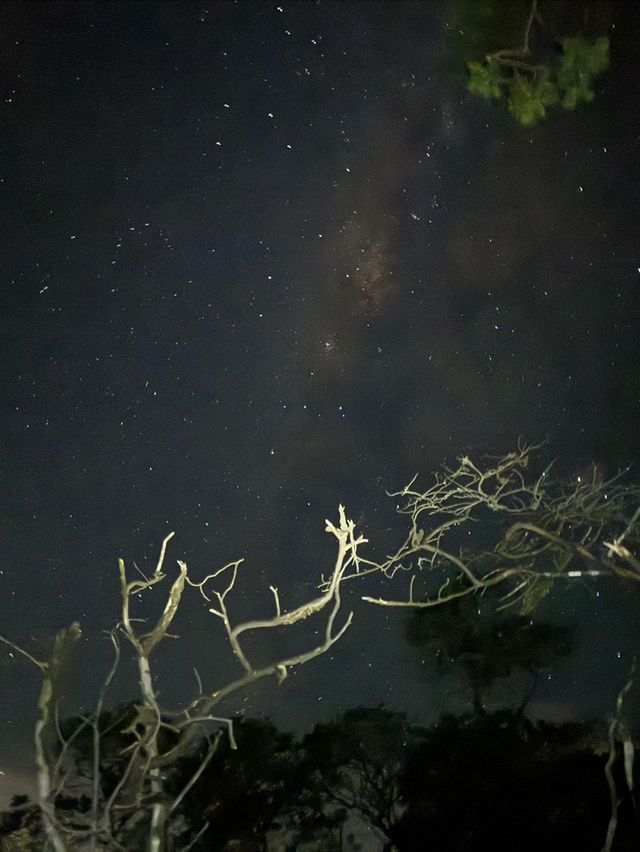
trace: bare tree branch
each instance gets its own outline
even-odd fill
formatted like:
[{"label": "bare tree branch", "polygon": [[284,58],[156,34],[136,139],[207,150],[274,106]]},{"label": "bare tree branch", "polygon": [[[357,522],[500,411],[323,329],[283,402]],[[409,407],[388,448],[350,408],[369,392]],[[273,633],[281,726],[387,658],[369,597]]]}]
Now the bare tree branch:
[{"label": "bare tree branch", "polygon": [[[409,529],[397,549],[380,562],[363,556],[362,547],[368,543],[339,505],[338,522],[326,521],[326,531],[336,540],[337,552],[331,575],[321,578],[315,596],[289,610],[278,588],[269,586],[274,615],[233,623],[231,606],[243,559],[228,563],[196,583],[190,576],[185,562],[179,561],[162,610],[149,629],[132,612],[140,594],[166,581],[165,556],[172,532],[164,538],[154,574],[130,580],[123,560],[119,560],[121,619],[109,634],[114,650],[114,659],[103,681],[93,714],[81,717],[70,732],[56,720],[61,675],[80,633],[77,623],[58,633],[50,660],[43,662],[2,636],[0,641],[38,667],[43,679],[35,734],[40,808],[49,846],[58,852],[81,847],[127,850],[134,832],[145,829],[149,852],[163,852],[178,829],[181,806],[213,758],[226,725],[232,749],[235,745],[232,720],[212,713],[221,701],[261,679],[274,676],[281,683],[293,667],[307,663],[331,649],[352,623],[353,612],[340,616],[342,583],[377,576],[396,583],[406,574],[409,586],[398,596],[377,597],[364,593],[361,600],[381,606],[412,608],[440,607],[455,599],[499,590],[498,609],[518,605],[523,613],[532,612],[557,581],[606,577],[640,581],[640,488],[622,483],[624,473],[605,481],[594,467],[590,476],[553,481],[550,465],[535,474],[533,458],[540,447],[519,442],[517,451],[479,463],[464,455],[454,467],[442,467],[427,490],[419,490],[415,476],[406,487],[390,495],[400,502],[398,512],[409,519]],[[220,685],[204,686],[195,668],[197,693],[183,710],[171,712],[160,705],[151,659],[166,638],[186,594],[194,588],[208,605],[209,612],[222,622],[229,647],[241,669],[238,677]],[[124,637],[133,650],[138,672],[139,699],[126,718],[111,721],[124,747],[115,757],[105,752],[104,706],[121,661],[120,643]],[[254,658],[248,636],[267,630],[287,630],[311,618],[322,624],[319,641],[264,663]],[[174,780],[177,762],[200,740],[208,745],[196,768],[176,792]],[[57,802],[76,793],[78,781],[84,781],[91,807],[70,817]],[[186,850],[208,829],[205,822],[181,845]],[[106,784],[105,766],[117,766],[118,777]],[[82,755],[80,745],[90,733],[89,759]],[[625,741],[625,768],[629,779],[628,747]],[[615,829],[615,813],[612,807],[611,838]],[[621,737],[619,725],[611,735]]]}]

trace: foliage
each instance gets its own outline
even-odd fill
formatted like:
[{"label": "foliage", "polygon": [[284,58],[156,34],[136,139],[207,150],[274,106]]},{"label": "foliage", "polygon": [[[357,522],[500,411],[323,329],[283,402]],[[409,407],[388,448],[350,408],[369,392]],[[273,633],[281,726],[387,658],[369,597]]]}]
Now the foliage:
[{"label": "foliage", "polygon": [[[544,119],[549,108],[558,105],[567,110],[572,110],[582,103],[589,103],[596,97],[593,88],[594,80],[609,68],[609,37],[603,36],[591,39],[580,33],[573,33],[559,40],[560,55],[553,55],[557,38],[545,27],[536,0],[532,0],[521,47],[513,49],[502,48],[486,54],[481,61],[467,61],[469,76],[467,87],[470,92],[488,99],[507,98],[509,111],[521,125],[529,127]],[[509,15],[508,6],[503,6],[503,13]]]},{"label": "foliage", "polygon": [[475,599],[465,597],[454,600],[449,606],[431,610],[416,610],[409,618],[406,631],[409,642],[421,648],[428,646],[435,648],[435,659],[440,675],[447,667],[459,665],[465,671],[473,696],[474,713],[484,713],[484,696],[497,679],[510,677],[515,669],[522,669],[532,676],[532,684],[523,697],[520,709],[523,710],[532,696],[539,671],[561,656],[568,655],[570,648],[568,628],[534,621],[524,615],[493,613],[493,607],[480,604]]},{"label": "foliage", "polygon": [[533,77],[529,77],[521,71],[515,70],[507,86],[509,93],[509,110],[520,124],[530,127],[546,117],[546,108],[555,104],[559,101],[558,87],[552,78],[551,69],[543,68],[534,73]]},{"label": "foliage", "polygon": [[593,78],[601,74],[609,68],[609,38],[601,37],[591,44],[587,43],[583,38],[577,36],[563,40],[563,53],[561,63],[557,73],[557,85],[562,97],[562,104],[565,109],[573,110],[578,104],[591,102],[595,96],[591,86]]},{"label": "foliage", "polygon": [[515,847],[526,852],[542,849],[597,849],[601,841],[603,825],[607,817],[607,799],[602,770],[602,760],[593,753],[588,729],[580,725],[534,724],[519,713],[504,711],[472,718],[445,717],[430,729],[412,751],[402,778],[402,790],[409,803],[395,831],[396,842],[400,849],[421,849],[420,840],[427,835],[433,848],[459,850],[491,849],[495,852],[511,852]]},{"label": "foliage", "polygon": [[[268,722],[236,720],[237,752],[222,742],[215,764],[209,764],[196,788],[182,802],[179,816],[183,827],[199,825],[205,817],[210,823],[206,832],[189,842],[187,834],[174,836],[174,849],[220,852],[237,848],[247,852],[266,850],[269,836],[293,851],[312,841],[324,852],[343,852],[354,848],[344,830],[347,815],[356,813],[391,849],[408,852],[423,848],[427,836],[435,849],[492,849],[496,852],[518,849],[596,848],[607,820],[608,800],[602,757],[595,752],[599,737],[589,725],[534,723],[519,712],[501,711],[476,717],[442,717],[428,728],[408,724],[405,715],[380,708],[354,708],[326,724],[318,724],[300,743]],[[45,849],[46,840],[41,826],[34,825],[38,812],[21,800],[0,821],[0,839],[24,837],[24,849]],[[633,848],[639,839],[630,810],[632,797],[626,788],[619,804],[619,849]],[[194,772],[207,748],[205,740],[177,768],[176,784]],[[79,796],[66,802],[68,813],[83,814],[87,805]],[[624,769],[619,753],[611,764],[611,775],[618,777]],[[122,769],[126,766],[126,752],[119,755]],[[126,849],[143,848],[136,841]],[[118,849],[118,845],[95,848]]]},{"label": "foliage", "polygon": [[334,802],[352,812],[356,812],[368,823],[376,828],[389,841],[393,841],[393,828],[404,808],[399,786],[399,778],[412,732],[404,714],[394,713],[381,707],[375,709],[361,708],[347,711],[343,716],[328,724],[318,724],[302,743],[309,764],[308,777],[314,779],[317,785],[316,799]]}]

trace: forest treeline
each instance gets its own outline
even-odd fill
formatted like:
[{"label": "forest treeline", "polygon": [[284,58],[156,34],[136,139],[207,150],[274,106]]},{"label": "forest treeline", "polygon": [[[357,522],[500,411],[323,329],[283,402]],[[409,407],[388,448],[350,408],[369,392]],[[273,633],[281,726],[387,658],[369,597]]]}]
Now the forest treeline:
[{"label": "forest treeline", "polygon": [[[610,814],[609,791],[604,771],[607,762],[606,731],[584,723],[533,722],[521,709],[443,717],[427,728],[408,723],[406,715],[380,707],[352,709],[330,722],[319,724],[300,740],[267,721],[237,718],[234,722],[235,749],[226,737],[174,815],[168,849],[258,852],[296,850],[335,852],[372,848],[413,852],[418,849],[511,851],[577,849],[596,852],[602,848]],[[134,744],[135,707],[125,705],[101,716],[101,796],[109,798],[127,768],[127,752]],[[74,764],[77,768],[76,791],[57,801],[56,809],[80,824],[91,808],[92,735],[79,719],[68,719],[62,726],[63,737],[73,740]],[[0,819],[2,850],[42,850],[47,842],[38,805],[18,795]],[[640,839],[638,820],[630,793],[626,791],[620,806],[614,850],[637,850]],[[172,798],[197,771],[208,746],[203,740],[172,767],[165,793]],[[122,840],[128,850],[145,848],[149,810],[122,813]],[[624,761],[620,750],[613,769],[623,790]],[[363,825],[370,828],[371,845],[362,844]],[[113,847],[97,847],[119,849],[117,827]],[[361,829],[354,831],[354,815]]]}]

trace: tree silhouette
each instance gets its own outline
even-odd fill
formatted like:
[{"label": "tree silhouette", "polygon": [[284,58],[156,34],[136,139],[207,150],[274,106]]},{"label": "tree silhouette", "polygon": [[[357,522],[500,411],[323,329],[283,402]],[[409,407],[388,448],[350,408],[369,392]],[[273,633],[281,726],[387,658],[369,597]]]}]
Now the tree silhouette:
[{"label": "tree silhouette", "polygon": [[495,606],[491,600],[464,597],[453,600],[450,606],[431,611],[419,610],[410,615],[406,625],[406,634],[410,643],[421,648],[430,647],[436,649],[434,654],[439,674],[456,663],[464,669],[471,688],[475,715],[484,712],[484,698],[497,678],[508,678],[516,668],[524,670],[532,675],[531,685],[523,695],[518,710],[523,712],[533,693],[538,672],[561,656],[570,653],[570,630],[566,627],[532,621],[531,617],[510,613],[495,613]]},{"label": "tree silhouette", "polygon": [[396,828],[396,840],[400,849],[421,849],[422,839],[428,836],[430,847],[445,852],[491,849],[495,852],[510,852],[517,848],[527,852],[542,849],[578,849],[593,852],[602,848],[602,828],[608,817],[608,799],[602,768],[604,759],[593,752],[587,727],[578,724],[557,726],[533,723],[518,713],[503,711],[470,718],[443,717],[428,733],[411,753],[401,789],[408,804]]},{"label": "tree silhouette", "polygon": [[[305,778],[302,756],[292,734],[280,731],[272,723],[249,719],[235,720],[234,727],[237,749],[232,749],[227,742],[223,743],[214,761],[207,766],[197,787],[185,802],[185,813],[188,820],[195,823],[199,814],[208,813],[209,829],[194,850],[222,850],[231,846],[252,852],[261,852],[267,849],[267,834],[282,813],[295,813]],[[201,755],[197,753],[184,766],[187,776],[191,771],[190,763],[197,766]]]},{"label": "tree silhouette", "polygon": [[399,784],[406,751],[410,744],[411,730],[404,714],[394,713],[380,707],[350,710],[331,723],[316,725],[311,733],[301,743],[309,761],[309,777],[313,777],[317,783],[318,797],[356,812],[390,842],[394,840],[394,827],[403,809]]},{"label": "tree silhouette", "polygon": [[[265,852],[277,837],[279,846],[291,851],[307,846],[326,852],[347,852],[356,848],[343,829],[348,816],[355,813],[378,834],[385,849],[409,852],[423,848],[425,838],[438,850],[512,850],[563,849],[600,850],[609,812],[609,794],[604,769],[603,736],[584,723],[556,724],[533,722],[515,710],[460,717],[445,716],[428,728],[408,724],[405,715],[380,708],[353,708],[330,723],[319,724],[299,743],[269,722],[235,719],[236,751],[225,740],[181,803],[173,820],[169,849]],[[8,852],[46,848],[47,841],[40,810],[23,797],[14,799],[11,811],[0,818],[0,846]],[[604,848],[613,852],[635,849],[640,839],[632,792],[639,780],[637,768],[618,755],[609,768],[617,791],[625,791],[617,805],[615,841]],[[104,767],[101,777],[116,779],[126,768],[128,734],[122,735],[121,724],[135,717],[135,707],[124,707],[100,720]],[[209,750],[205,739],[177,763],[168,794],[180,790]],[[80,783],[75,793],[55,802],[55,810],[79,820],[92,806]],[[127,849],[143,848],[147,831],[145,813],[138,814],[138,823],[127,827]],[[70,750],[90,754],[80,718],[60,723],[68,735],[79,734]],[[97,849],[119,849],[119,844],[96,844]],[[194,837],[196,826],[204,829]]]}]

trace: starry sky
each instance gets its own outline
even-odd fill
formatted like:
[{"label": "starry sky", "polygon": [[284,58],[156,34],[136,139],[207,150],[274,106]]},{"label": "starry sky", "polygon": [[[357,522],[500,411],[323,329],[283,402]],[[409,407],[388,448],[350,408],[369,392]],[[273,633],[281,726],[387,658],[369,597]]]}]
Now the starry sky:
[{"label": "starry sky", "polygon": [[[341,502],[381,553],[392,552],[402,537],[392,501],[384,494],[460,455],[509,452],[520,437],[549,441],[545,452],[570,476],[596,461],[608,473],[639,458],[640,283],[638,33],[631,4],[606,3],[613,60],[592,104],[526,129],[501,106],[466,93],[465,43],[453,2],[3,3],[0,10],[3,93],[0,174],[2,230],[2,503],[1,632],[45,659],[51,632],[79,619],[86,653],[74,689],[86,703],[108,660],[101,632],[118,620],[117,558],[154,567],[163,537],[175,529],[167,560],[185,559],[196,579],[234,559],[245,558],[233,614],[237,619],[267,612],[274,583],[286,608],[305,601],[336,555],[323,526]],[[453,686],[431,682],[406,644],[400,615],[358,605],[354,625],[331,656],[306,666],[281,685],[260,685],[229,708],[303,728],[353,705],[384,703],[423,720],[436,717],[447,701],[467,708]],[[638,640],[633,590],[580,591],[555,606],[579,626],[575,659],[560,664],[538,700],[561,715],[600,712],[614,701]],[[215,689],[235,671],[218,626],[195,596],[179,622],[181,638],[158,663],[167,699],[193,692],[192,662]],[[4,650],[0,662],[5,772],[23,780],[39,683],[35,669]]]}]

